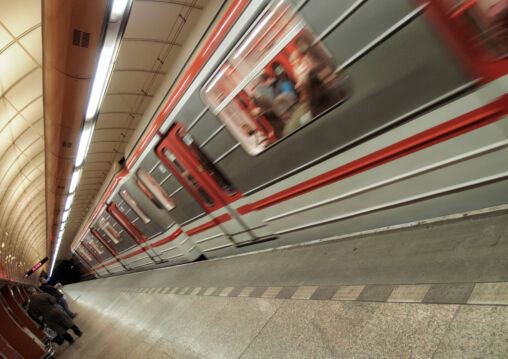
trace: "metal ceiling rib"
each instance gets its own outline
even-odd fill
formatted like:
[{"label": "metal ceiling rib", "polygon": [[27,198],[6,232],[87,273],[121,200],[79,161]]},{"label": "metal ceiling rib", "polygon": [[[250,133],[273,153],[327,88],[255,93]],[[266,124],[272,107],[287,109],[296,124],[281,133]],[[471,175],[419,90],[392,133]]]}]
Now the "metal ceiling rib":
[{"label": "metal ceiling rib", "polygon": [[124,155],[125,149],[150,103],[174,65],[174,61],[182,51],[183,46],[195,30],[205,5],[215,3],[204,0],[171,1],[167,0],[134,0],[129,20],[109,84],[98,117],[89,152],[85,162],[82,176],[78,186],[63,240],[61,256],[68,256],[71,242],[94,201],[109,172]]},{"label": "metal ceiling rib", "polygon": [[34,264],[47,255],[45,200],[45,174],[42,73],[41,4],[41,0],[0,0],[0,276],[21,280],[25,271]]}]

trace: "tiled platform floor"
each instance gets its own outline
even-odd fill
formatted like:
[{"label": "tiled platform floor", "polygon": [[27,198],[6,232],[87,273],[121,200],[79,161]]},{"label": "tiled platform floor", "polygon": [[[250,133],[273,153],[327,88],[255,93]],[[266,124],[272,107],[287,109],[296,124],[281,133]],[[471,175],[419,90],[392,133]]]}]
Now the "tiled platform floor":
[{"label": "tiled platform floor", "polygon": [[323,358],[506,358],[508,351],[508,306],[392,303],[235,297],[103,292],[82,292],[72,307],[81,314],[75,320],[85,333],[72,347],[66,344],[57,351],[59,358]]},{"label": "tiled platform floor", "polygon": [[67,294],[76,300],[71,307],[81,313],[77,321],[85,333],[72,347],[63,346],[58,352],[61,358],[395,358],[508,358],[508,211],[498,213],[420,225],[414,227],[295,247],[135,273],[65,286]]}]

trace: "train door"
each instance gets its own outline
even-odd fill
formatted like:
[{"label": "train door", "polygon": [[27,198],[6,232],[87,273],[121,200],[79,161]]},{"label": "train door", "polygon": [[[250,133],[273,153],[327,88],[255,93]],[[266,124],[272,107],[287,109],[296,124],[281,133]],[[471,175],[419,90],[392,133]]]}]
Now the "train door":
[{"label": "train door", "polygon": [[248,226],[234,209],[229,204],[238,200],[243,196],[220,170],[210,161],[191,135],[186,131],[181,123],[176,123],[157,148],[157,154],[163,163],[168,167],[175,177],[209,215],[213,218],[215,222],[229,237],[235,246],[239,246],[257,242],[260,238],[253,229],[257,226]]}]

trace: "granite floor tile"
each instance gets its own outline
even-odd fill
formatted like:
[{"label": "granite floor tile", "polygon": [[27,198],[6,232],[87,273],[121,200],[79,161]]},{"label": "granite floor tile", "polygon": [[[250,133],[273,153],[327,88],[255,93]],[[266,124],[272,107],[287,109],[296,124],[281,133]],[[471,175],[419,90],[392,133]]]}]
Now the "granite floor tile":
[{"label": "granite floor tile", "polygon": [[338,288],[337,286],[331,286],[325,287],[327,286],[321,286],[316,289],[316,290],[309,299],[316,300],[330,300],[335,294]]},{"label": "granite floor tile", "polygon": [[291,298],[294,299],[309,299],[314,293],[318,287],[319,286],[299,286]]},{"label": "granite floor tile", "polygon": [[240,293],[241,293],[244,288],[242,287],[234,287],[234,289],[229,293],[229,297],[238,297]]},{"label": "granite floor tile", "polygon": [[438,303],[461,304],[466,303],[470,296],[473,290],[474,284],[472,283],[454,283],[450,284],[433,284],[428,291],[423,300],[424,303]]},{"label": "granite floor tile", "polygon": [[256,298],[223,298],[225,304],[220,312],[218,312],[213,321],[213,325],[205,328],[199,333],[194,334],[200,339],[193,342],[192,349],[206,358],[229,358],[234,359],[238,358],[251,342],[255,338],[283,302],[279,300]]},{"label": "granite floor tile", "polygon": [[508,357],[508,307],[504,306],[461,306],[458,311],[455,317],[442,339],[434,355],[434,359],[475,358],[495,358],[504,359]]},{"label": "granite floor tile", "polygon": [[332,298],[332,300],[356,300],[365,287],[366,286],[342,286],[338,288],[336,292]]},{"label": "granite floor tile", "polygon": [[258,298],[262,296],[262,294],[266,291],[267,287],[255,287],[255,289],[251,292],[249,296],[254,298]]},{"label": "granite floor tile", "polygon": [[472,293],[468,301],[469,304],[489,304],[508,305],[508,282],[503,282],[499,283],[476,283]]},{"label": "granite floor tile", "polygon": [[393,290],[391,294],[387,300],[387,302],[421,302],[430,288],[430,285],[399,285]]},{"label": "granite floor tile", "polygon": [[249,297],[251,294],[255,289],[255,287],[244,287],[240,292],[238,296],[241,297]]},{"label": "granite floor tile", "polygon": [[277,311],[245,351],[240,358],[244,359],[257,358],[348,358],[348,353],[354,340],[359,334],[363,326],[372,317],[376,310],[376,303],[318,301],[284,300]]},{"label": "granite floor tile", "polygon": [[363,328],[360,334],[356,339],[348,355],[352,357],[369,358],[430,358],[437,347],[442,337],[456,313],[458,306],[452,305],[427,305],[403,303],[383,303],[378,305],[378,309]]},{"label": "granite floor tile", "polygon": [[382,302],[386,301],[391,294],[395,286],[389,285],[367,285],[362,291],[356,300],[371,301],[375,301]]},{"label": "granite floor tile", "polygon": [[297,287],[283,287],[279,292],[276,297],[276,298],[281,299],[287,299],[291,298],[296,291],[297,289]]},{"label": "granite floor tile", "polygon": [[203,295],[205,296],[209,296],[213,294],[211,293],[214,293],[216,289],[215,287],[209,287],[211,288],[207,288],[204,292]]},{"label": "granite floor tile", "polygon": [[233,291],[234,287],[227,287],[223,289],[222,289],[219,294],[219,296],[225,297],[230,295],[229,294]]},{"label": "granite floor tile", "polygon": [[283,287],[268,287],[262,295],[263,298],[275,298],[279,293],[282,288]]}]

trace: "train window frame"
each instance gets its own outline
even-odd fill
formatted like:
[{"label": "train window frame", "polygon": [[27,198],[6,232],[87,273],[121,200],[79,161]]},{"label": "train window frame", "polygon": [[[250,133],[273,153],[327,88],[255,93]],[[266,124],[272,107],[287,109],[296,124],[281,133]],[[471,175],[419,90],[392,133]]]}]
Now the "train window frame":
[{"label": "train window frame", "polygon": [[[123,239],[120,234],[113,226],[113,224],[111,224],[109,220],[108,220],[103,216],[98,219],[97,226],[102,229],[111,240],[114,244],[119,244]],[[110,228],[111,227],[114,231],[112,234]],[[114,235],[114,233],[118,233],[118,237]],[[105,224],[101,224],[101,222],[103,223]]]},{"label": "train window frame", "polygon": [[[204,84],[200,91],[201,99],[247,153],[252,156],[257,156],[320,118],[323,114],[345,102],[350,96],[352,88],[349,77],[330,52],[312,31],[298,11],[296,6],[285,0],[270,2],[253,23]],[[249,52],[255,51],[257,45],[262,43],[264,34],[270,35],[272,25],[269,21],[274,13],[274,24],[281,25],[279,32],[285,31],[280,41],[274,35],[261,51],[267,46],[272,48],[262,53],[257,62],[236,86],[222,98],[220,89],[222,82],[229,81],[228,67],[232,68],[231,73],[236,72],[240,65],[231,61],[247,50],[251,41],[253,45]],[[328,103],[320,107],[311,105],[316,103],[314,93],[310,91],[311,81],[311,72],[314,79],[320,82],[321,98],[327,98]],[[255,93],[259,87],[272,88],[272,95],[267,107],[255,102],[261,98]],[[281,5],[291,17],[285,23],[277,24],[279,18],[276,11]],[[285,96],[278,95],[275,89],[282,86],[286,82]],[[298,45],[299,39],[306,39],[306,49]],[[212,93],[217,94],[218,102],[212,99]],[[273,82],[268,85],[270,70]],[[332,84],[324,81],[332,76]],[[263,34],[257,41],[252,41],[259,34]],[[311,55],[320,59],[312,62]],[[254,112],[248,107],[255,103]],[[287,32],[285,26],[291,26]],[[286,74],[286,81],[282,80]],[[271,65],[271,70],[266,69]]]},{"label": "train window frame", "polygon": [[467,37],[466,40],[473,51],[478,56],[480,61],[493,62],[508,58],[508,43],[503,43],[501,38],[495,36],[499,34],[493,34],[491,31],[500,25],[494,17],[491,10],[503,1],[507,0],[502,0],[495,4],[487,7],[486,2],[491,0],[439,0],[443,11],[450,20],[458,22],[462,32],[462,36]]},{"label": "train window frame", "polygon": [[143,210],[140,206],[131,195],[128,191],[124,189],[120,189],[119,194],[119,196],[125,203],[141,220],[144,224],[148,224],[151,223],[151,219]]},{"label": "train window frame", "polygon": [[[175,208],[176,208],[176,204],[172,198],[166,192],[162,187],[153,177],[149,171],[142,167],[139,167],[135,173],[136,179],[136,183],[143,193],[159,208],[169,212]],[[165,204],[150,187],[155,187],[154,189],[158,191],[160,195],[167,203]],[[148,179],[148,184],[143,182],[143,178]]]}]

